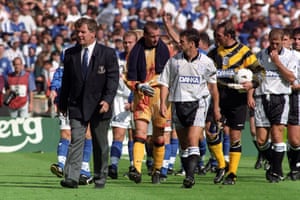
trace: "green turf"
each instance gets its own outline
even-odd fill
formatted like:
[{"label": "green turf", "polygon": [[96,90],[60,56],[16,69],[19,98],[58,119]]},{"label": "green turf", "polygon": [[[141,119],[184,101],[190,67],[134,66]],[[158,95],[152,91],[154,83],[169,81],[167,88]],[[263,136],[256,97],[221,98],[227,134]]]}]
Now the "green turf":
[{"label": "green turf", "polygon": [[[282,182],[274,184],[268,183],[265,179],[265,173],[263,169],[255,170],[253,166],[255,159],[254,157],[242,157],[238,174],[238,181],[236,185],[232,186],[214,185],[213,180],[214,174],[209,173],[205,176],[196,176],[196,185],[191,189],[184,189],[180,188],[183,178],[179,176],[169,176],[167,181],[158,185],[152,185],[150,182],[151,178],[147,175],[143,173],[143,179],[141,184],[135,184],[121,175],[127,171],[128,165],[128,160],[121,160],[118,180],[108,180],[105,189],[96,190],[93,185],[86,186],[82,186],[77,189],[66,189],[61,187],[59,183],[61,179],[54,176],[50,173],[49,168],[51,163],[56,160],[55,153],[11,153],[9,154],[0,154],[0,200],[20,200],[24,199],[28,200],[67,200],[71,199],[102,200],[158,200],[175,200],[179,199],[188,200],[192,199],[203,200],[217,200],[221,199],[232,200],[275,200],[296,199],[299,194],[300,181],[294,181],[286,180]],[[285,159],[285,172],[288,171]]]}]

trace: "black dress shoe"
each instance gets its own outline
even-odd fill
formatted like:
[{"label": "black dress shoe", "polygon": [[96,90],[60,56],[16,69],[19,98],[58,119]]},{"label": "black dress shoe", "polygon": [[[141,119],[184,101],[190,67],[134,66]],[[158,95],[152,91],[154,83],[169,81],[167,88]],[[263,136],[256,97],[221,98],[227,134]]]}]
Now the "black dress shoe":
[{"label": "black dress shoe", "polygon": [[78,188],[78,183],[75,181],[71,179],[65,179],[67,180],[62,180],[60,183],[62,187],[69,188]]},{"label": "black dress shoe", "polygon": [[94,180],[93,180],[95,184],[95,188],[97,189],[101,189],[105,187],[106,179],[104,178],[94,178]]},{"label": "black dress shoe", "polygon": [[95,182],[95,189],[101,189],[105,187],[105,184],[96,184]]}]

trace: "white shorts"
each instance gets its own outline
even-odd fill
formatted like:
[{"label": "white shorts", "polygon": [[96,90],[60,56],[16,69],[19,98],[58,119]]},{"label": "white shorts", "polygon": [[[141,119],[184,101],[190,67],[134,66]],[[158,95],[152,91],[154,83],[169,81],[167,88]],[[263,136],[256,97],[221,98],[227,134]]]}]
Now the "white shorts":
[{"label": "white shorts", "polygon": [[59,122],[60,130],[71,130],[69,116],[67,115],[68,116],[64,116],[61,112],[59,115]]},{"label": "white shorts", "polygon": [[132,116],[131,118],[132,112],[128,111],[123,111],[125,112],[122,112],[117,115],[113,116],[111,123],[111,127],[117,127],[126,129],[131,128],[132,128],[131,124]]},{"label": "white shorts", "polygon": [[125,109],[125,106],[127,102],[127,98],[126,100],[123,96],[116,95],[118,96],[115,96],[113,106],[113,116],[111,122],[111,126],[113,127],[117,127],[126,129],[131,128],[132,112],[128,110]]}]

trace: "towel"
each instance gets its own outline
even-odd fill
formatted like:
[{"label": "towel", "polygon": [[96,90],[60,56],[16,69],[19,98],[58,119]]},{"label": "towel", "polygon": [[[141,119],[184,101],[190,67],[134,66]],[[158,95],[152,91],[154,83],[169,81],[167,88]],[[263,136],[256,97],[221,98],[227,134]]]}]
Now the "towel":
[{"label": "towel", "polygon": [[[128,66],[127,79],[130,81],[138,81],[142,82],[145,81],[147,72],[146,66],[145,53],[145,40],[143,36],[136,44],[131,51],[128,58],[127,65]],[[170,56],[168,48],[160,38],[156,47],[155,62],[155,70],[156,74],[160,74],[163,70],[166,63]]]}]

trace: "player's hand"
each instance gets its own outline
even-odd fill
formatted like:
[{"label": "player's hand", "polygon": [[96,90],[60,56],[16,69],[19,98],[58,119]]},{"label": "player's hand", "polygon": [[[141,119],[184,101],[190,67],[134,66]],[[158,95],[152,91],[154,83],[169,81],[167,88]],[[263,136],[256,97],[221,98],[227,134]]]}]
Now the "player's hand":
[{"label": "player's hand", "polygon": [[277,50],[274,49],[270,51],[272,52],[269,53],[269,56],[272,62],[276,63],[275,64],[281,61],[279,59],[279,54]]},{"label": "player's hand", "polygon": [[165,118],[167,115],[167,110],[168,110],[167,106],[163,103],[161,103],[160,106],[160,110],[159,111],[161,116]]},{"label": "player's hand", "polygon": [[152,97],[154,96],[154,88],[153,88],[148,84],[150,83],[139,83],[137,87],[137,89],[143,93],[143,94],[147,96]]},{"label": "player's hand", "polygon": [[253,88],[253,85],[251,81],[247,81],[242,83],[241,83],[244,89],[247,91]]}]

